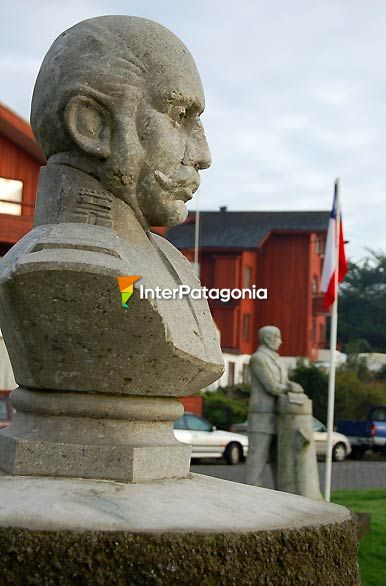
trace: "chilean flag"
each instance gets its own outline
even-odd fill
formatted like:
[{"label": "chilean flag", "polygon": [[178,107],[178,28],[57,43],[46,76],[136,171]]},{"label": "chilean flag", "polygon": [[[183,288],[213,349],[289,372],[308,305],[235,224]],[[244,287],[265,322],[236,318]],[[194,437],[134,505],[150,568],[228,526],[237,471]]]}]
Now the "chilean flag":
[{"label": "chilean flag", "polygon": [[337,294],[336,279],[336,272],[338,269],[338,274],[337,283],[340,283],[344,278],[348,269],[344,246],[344,239],[341,212],[339,202],[337,184],[335,184],[335,192],[334,196],[333,207],[330,214],[325,254],[321,284],[321,291],[324,292],[324,307],[327,311],[335,300]]}]

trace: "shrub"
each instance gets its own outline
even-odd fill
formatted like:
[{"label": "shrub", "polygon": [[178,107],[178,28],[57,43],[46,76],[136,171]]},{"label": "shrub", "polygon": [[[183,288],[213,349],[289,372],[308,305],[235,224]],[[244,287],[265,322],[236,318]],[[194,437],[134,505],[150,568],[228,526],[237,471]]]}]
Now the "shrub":
[{"label": "shrub", "polygon": [[[386,404],[386,383],[382,380],[376,380],[375,376],[366,369],[360,361],[349,364],[337,369],[336,373],[335,396],[335,420],[342,419],[362,419],[366,417],[369,410],[375,404]],[[303,386],[306,393],[313,401],[313,415],[326,424],[328,397],[328,373],[314,365],[307,366],[301,361],[290,377]]]},{"label": "shrub", "polygon": [[214,392],[206,391],[201,393],[204,399],[203,404],[203,415],[206,418],[219,429],[229,429],[233,423],[237,423],[245,421],[247,417],[249,395],[251,389],[246,385],[235,385],[227,387],[220,387]]},{"label": "shrub", "polygon": [[316,418],[325,423],[327,415],[328,389],[328,376],[325,371],[312,364],[307,367],[303,361],[299,361],[296,368],[292,371],[291,380],[293,380],[301,385],[308,396],[313,402],[313,413]]}]

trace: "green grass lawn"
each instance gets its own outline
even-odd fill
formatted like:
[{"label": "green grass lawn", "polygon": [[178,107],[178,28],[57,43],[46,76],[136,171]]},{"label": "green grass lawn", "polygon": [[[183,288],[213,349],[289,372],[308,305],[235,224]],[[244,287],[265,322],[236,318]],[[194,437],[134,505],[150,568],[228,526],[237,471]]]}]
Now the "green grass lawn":
[{"label": "green grass lawn", "polygon": [[382,586],[386,585],[386,488],[377,489],[344,491],[337,491],[332,496],[332,501],[348,507],[354,511],[371,513],[371,527],[370,531],[360,543],[360,549],[359,560],[361,572],[362,586]]}]

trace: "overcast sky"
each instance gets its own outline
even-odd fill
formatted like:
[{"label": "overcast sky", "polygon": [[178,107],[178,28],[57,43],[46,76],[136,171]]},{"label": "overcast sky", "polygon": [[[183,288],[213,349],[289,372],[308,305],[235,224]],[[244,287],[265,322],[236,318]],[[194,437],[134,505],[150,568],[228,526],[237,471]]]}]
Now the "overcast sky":
[{"label": "overcast sky", "polygon": [[224,204],[231,210],[318,210],[331,208],[334,178],[340,176],[341,194],[349,256],[357,261],[366,254],[365,247],[386,251],[385,223],[386,213],[386,64],[386,0],[254,0],[165,0],[119,1],[83,0],[15,1],[3,7],[0,25],[0,100],[23,117],[28,118],[33,84],[43,57],[53,40],[65,29],[83,19],[105,14],[132,14],[155,20],[167,26],[183,40],[193,54],[202,77],[206,96],[206,109],[203,119],[213,158],[212,168],[203,172],[200,193],[201,208],[213,210]]}]

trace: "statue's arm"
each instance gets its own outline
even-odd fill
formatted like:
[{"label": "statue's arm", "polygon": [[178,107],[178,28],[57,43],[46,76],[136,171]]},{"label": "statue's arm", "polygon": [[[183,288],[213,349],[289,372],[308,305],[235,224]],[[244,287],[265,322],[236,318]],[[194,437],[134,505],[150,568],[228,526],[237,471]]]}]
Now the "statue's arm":
[{"label": "statue's arm", "polygon": [[253,371],[256,377],[260,382],[264,389],[271,394],[278,396],[284,393],[290,389],[287,383],[280,383],[275,380],[270,370],[267,366],[263,360],[256,356],[252,356],[250,360],[250,367]]},{"label": "statue's arm", "polygon": [[288,381],[289,386],[290,388],[288,389],[292,392],[299,393],[303,393],[304,391],[303,387],[298,383],[293,381]]}]

